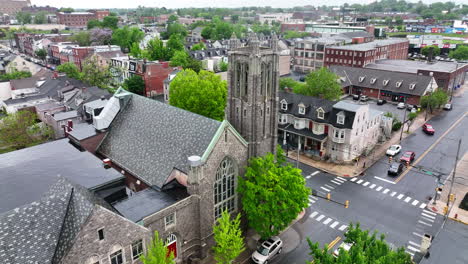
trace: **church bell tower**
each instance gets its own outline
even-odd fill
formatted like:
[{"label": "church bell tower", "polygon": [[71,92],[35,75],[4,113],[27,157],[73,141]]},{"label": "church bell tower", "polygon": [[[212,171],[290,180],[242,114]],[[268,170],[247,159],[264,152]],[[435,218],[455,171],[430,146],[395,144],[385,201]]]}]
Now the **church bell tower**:
[{"label": "church bell tower", "polygon": [[229,64],[228,77],[228,96],[226,114],[226,118],[246,140],[249,144],[249,157],[262,156],[269,152],[276,153],[277,137],[277,118],[278,98],[277,94],[279,86],[279,55],[277,49],[277,44],[278,40],[275,34],[272,35],[271,43],[271,47],[261,47],[257,35],[251,32],[246,47],[240,47],[240,41],[233,35],[230,40]]}]

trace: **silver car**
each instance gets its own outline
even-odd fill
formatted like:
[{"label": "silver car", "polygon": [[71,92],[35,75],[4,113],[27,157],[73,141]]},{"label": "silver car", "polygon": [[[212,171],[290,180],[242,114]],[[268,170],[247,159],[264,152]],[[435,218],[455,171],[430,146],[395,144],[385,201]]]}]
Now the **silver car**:
[{"label": "silver car", "polygon": [[273,258],[277,255],[281,253],[283,244],[282,240],[278,237],[274,236],[263,242],[252,255],[252,259],[255,263],[262,264],[267,264],[269,260]]}]

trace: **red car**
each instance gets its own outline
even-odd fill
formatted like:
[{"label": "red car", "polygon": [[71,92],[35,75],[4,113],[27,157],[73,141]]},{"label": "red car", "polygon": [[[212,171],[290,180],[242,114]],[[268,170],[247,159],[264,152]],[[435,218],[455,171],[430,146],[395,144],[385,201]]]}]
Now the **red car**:
[{"label": "red car", "polygon": [[400,158],[400,162],[406,162],[404,163],[408,162],[411,163],[415,158],[415,152],[411,151],[406,151]]},{"label": "red car", "polygon": [[435,132],[434,127],[433,129],[432,125],[425,123],[422,127],[423,132],[424,132],[429,135],[433,135]]}]

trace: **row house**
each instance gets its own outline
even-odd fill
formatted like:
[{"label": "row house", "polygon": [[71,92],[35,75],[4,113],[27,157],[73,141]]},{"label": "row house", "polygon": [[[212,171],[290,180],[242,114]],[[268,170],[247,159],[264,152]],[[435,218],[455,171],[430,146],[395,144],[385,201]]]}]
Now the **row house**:
[{"label": "row house", "polygon": [[79,47],[79,45],[71,42],[62,42],[58,43],[53,43],[49,44],[47,50],[48,50],[49,62],[53,64],[57,65],[61,64],[60,55],[63,49],[71,49],[75,47]]},{"label": "row house", "polygon": [[358,104],[346,101],[335,102],[319,98],[286,92],[279,92],[278,143],[288,148],[291,147],[298,149],[300,153],[314,159],[327,160],[338,163],[347,163],[364,154],[366,154],[372,150],[377,142],[383,140],[382,133],[383,129],[381,128],[383,113],[372,109],[366,104]]},{"label": "row house", "polygon": [[81,70],[83,65],[83,63],[89,55],[97,53],[106,52],[116,52],[121,51],[120,47],[116,45],[103,45],[99,46],[81,47],[76,47],[72,48],[72,53],[75,65]]},{"label": "row house", "polygon": [[70,38],[72,34],[41,34],[19,33],[15,33],[14,36],[16,46],[21,53],[25,53],[31,56],[35,56],[35,50],[47,47],[50,43],[55,42],[62,42],[66,41]]},{"label": "row house", "polygon": [[164,94],[164,81],[168,76],[171,73],[176,69],[181,69],[181,67],[171,67],[168,62],[149,61],[143,60],[131,60],[129,63],[129,71],[131,75],[135,74],[140,76],[144,80],[145,84],[144,95],[147,97],[153,97]]},{"label": "row house", "polygon": [[331,46],[326,49],[324,62],[326,67],[333,65],[339,65],[357,67],[361,68],[378,60],[383,59],[397,60],[406,59],[408,54],[409,42],[405,39],[387,39],[383,40],[376,40],[372,42],[359,44],[340,46]]}]

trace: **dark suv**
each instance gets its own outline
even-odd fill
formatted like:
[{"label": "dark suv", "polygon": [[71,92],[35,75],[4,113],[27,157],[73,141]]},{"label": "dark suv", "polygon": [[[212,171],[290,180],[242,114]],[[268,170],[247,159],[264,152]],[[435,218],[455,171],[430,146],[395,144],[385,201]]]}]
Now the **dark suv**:
[{"label": "dark suv", "polygon": [[388,170],[388,175],[399,175],[403,170],[404,165],[402,163],[396,162],[392,162]]}]

